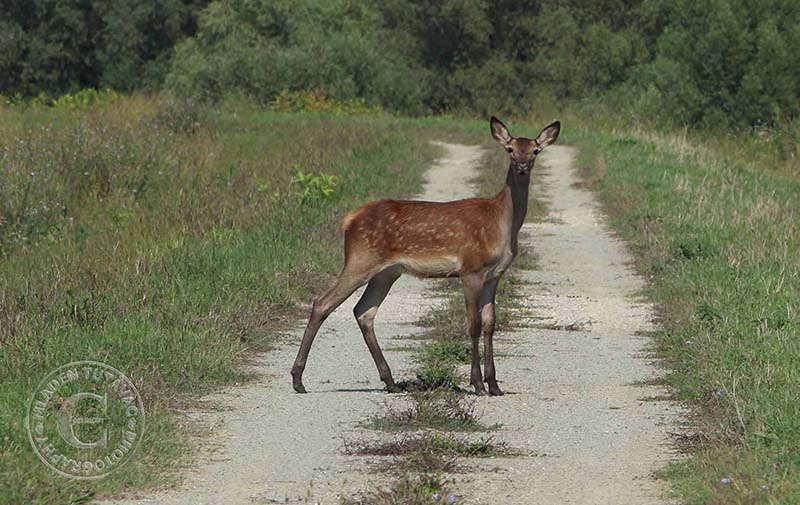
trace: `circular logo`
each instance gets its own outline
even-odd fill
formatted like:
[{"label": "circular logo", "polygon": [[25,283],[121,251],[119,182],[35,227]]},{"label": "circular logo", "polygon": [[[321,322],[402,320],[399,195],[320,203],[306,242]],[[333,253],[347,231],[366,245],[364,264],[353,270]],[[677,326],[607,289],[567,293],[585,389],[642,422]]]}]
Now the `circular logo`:
[{"label": "circular logo", "polygon": [[26,416],[26,426],[30,443],[38,456],[53,471],[72,479],[95,479],[103,477],[127,463],[142,440],[145,426],[145,420],[142,400],[131,380],[118,370],[106,364],[92,361],[80,361],[66,364],[49,373],[33,392]]}]

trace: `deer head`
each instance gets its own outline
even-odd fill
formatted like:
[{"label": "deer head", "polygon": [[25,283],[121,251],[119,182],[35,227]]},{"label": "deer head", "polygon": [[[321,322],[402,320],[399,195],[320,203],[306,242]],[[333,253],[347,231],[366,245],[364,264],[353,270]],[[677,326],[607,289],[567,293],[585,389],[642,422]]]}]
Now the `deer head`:
[{"label": "deer head", "polygon": [[510,164],[516,174],[523,176],[529,175],[537,156],[543,148],[553,143],[558,137],[560,130],[560,122],[556,121],[545,127],[535,139],[530,139],[522,137],[515,137],[511,136],[506,127],[500,120],[492,116],[490,122],[492,136],[504,147],[509,154],[510,160]]}]

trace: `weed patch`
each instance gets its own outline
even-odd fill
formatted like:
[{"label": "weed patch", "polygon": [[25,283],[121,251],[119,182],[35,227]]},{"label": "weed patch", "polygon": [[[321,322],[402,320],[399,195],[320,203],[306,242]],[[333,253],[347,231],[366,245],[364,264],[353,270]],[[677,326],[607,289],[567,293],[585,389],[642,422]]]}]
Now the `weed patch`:
[{"label": "weed patch", "polygon": [[[391,486],[387,488],[380,488],[369,491],[365,491],[356,497],[342,498],[341,503],[345,505],[428,505],[439,502],[448,504],[448,492],[445,481],[437,475],[405,475]],[[449,503],[455,503],[454,499]]]},{"label": "weed patch", "polygon": [[412,402],[408,407],[387,407],[385,412],[375,417],[369,421],[368,426],[374,429],[386,431],[402,431],[426,429],[432,429],[444,431],[484,431],[488,429],[495,429],[500,426],[485,427],[478,420],[474,411],[475,401],[467,399],[459,393],[449,391],[411,392]]},{"label": "weed patch", "polygon": [[419,347],[415,358],[419,363],[440,362],[454,364],[465,364],[470,362],[470,346],[462,339],[444,339],[433,342],[428,342],[424,343]]},{"label": "weed patch", "polygon": [[425,433],[420,435],[404,436],[388,442],[368,443],[358,443],[349,445],[346,449],[347,453],[354,455],[399,456],[411,454],[416,452],[433,453],[453,456],[472,457],[506,457],[518,454],[509,448],[505,443],[497,442],[491,437],[487,437],[472,441],[451,435],[438,433]]}]

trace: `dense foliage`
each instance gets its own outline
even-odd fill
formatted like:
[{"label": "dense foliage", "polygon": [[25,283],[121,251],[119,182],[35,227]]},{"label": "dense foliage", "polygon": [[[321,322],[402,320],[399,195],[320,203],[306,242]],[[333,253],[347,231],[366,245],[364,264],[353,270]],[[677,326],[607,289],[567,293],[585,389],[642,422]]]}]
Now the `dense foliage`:
[{"label": "dense foliage", "polygon": [[59,95],[85,88],[109,87],[121,91],[154,87],[161,82],[168,69],[172,47],[185,36],[193,34],[196,28],[196,14],[208,1],[201,0],[4,0],[0,9],[0,94],[11,96]]},{"label": "dense foliage", "polygon": [[800,109],[800,4],[787,0],[748,2],[740,0],[663,1],[659,0],[545,1],[423,0],[335,0],[217,0],[202,15],[197,36],[181,44],[167,84],[178,93],[215,98],[234,89],[268,103],[283,89],[321,88],[339,98],[359,98],[409,113],[436,111],[508,112],[526,107],[535,97],[548,96],[557,99],[580,99],[599,95],[637,113],[670,117],[678,122],[703,121],[712,124],[772,124],[796,117]]},{"label": "dense foliage", "polygon": [[690,120],[706,119],[711,123],[771,124],[787,118],[796,118],[800,110],[800,3],[789,0],[773,0],[753,2],[742,0],[705,0],[699,1],[679,0],[667,2],[653,15],[659,34],[652,49],[654,58],[642,68],[637,80],[662,109],[681,119]]},{"label": "dense foliage", "polygon": [[0,14],[0,94],[35,95],[41,91],[55,95],[78,88],[106,86],[125,91],[160,82],[177,95],[214,100],[235,92],[269,104],[283,91],[313,90],[339,100],[357,99],[409,114],[451,112],[496,113],[524,110],[537,98],[570,99],[600,98],[631,113],[686,123],[700,121],[710,125],[775,125],[800,115],[800,4],[791,0],[617,0],[545,2],[538,0],[217,0],[205,5],[204,0],[71,1],[37,0],[29,2],[15,1]]}]

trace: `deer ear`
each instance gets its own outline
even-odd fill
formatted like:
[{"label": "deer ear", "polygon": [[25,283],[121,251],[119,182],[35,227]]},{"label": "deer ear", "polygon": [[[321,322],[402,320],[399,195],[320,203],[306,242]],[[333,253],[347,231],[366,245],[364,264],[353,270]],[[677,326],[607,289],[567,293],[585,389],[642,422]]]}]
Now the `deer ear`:
[{"label": "deer ear", "polygon": [[537,145],[543,148],[553,143],[558,138],[560,131],[560,121],[555,121],[544,128],[541,132],[536,139]]},{"label": "deer ear", "polygon": [[492,136],[500,143],[504,146],[508,146],[513,138],[509,133],[507,129],[503,123],[498,119],[496,117],[492,116],[490,120],[490,125]]}]

